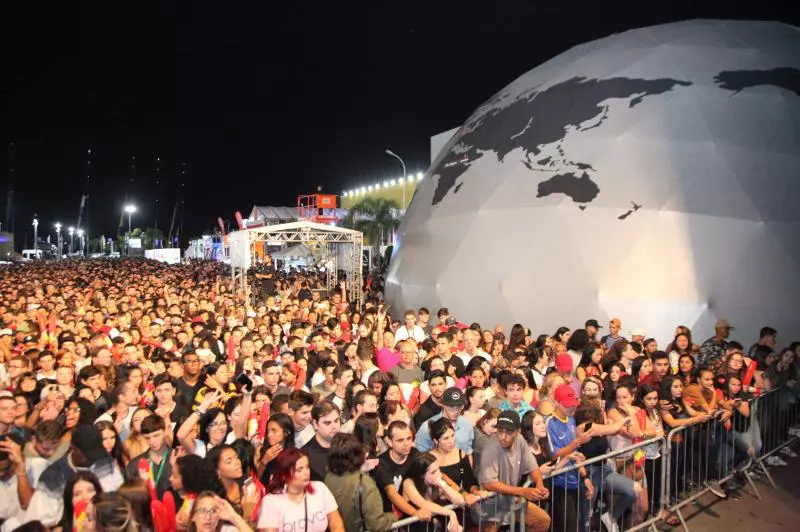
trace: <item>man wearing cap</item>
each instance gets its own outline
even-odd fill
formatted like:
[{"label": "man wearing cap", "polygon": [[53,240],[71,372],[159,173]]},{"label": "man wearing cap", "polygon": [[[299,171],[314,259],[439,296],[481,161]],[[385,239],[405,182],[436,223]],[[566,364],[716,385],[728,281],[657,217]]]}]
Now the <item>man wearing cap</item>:
[{"label": "man wearing cap", "polygon": [[619,333],[621,326],[621,321],[617,318],[612,318],[609,323],[609,334],[601,338],[600,342],[606,349],[610,349],[616,342],[624,338]]},{"label": "man wearing cap", "polygon": [[631,334],[631,342],[635,342],[641,345],[644,341],[646,336],[646,332],[641,328],[634,328]]},{"label": "man wearing cap", "polygon": [[64,489],[78,471],[89,471],[97,475],[104,493],[116,491],[124,482],[122,474],[114,459],[109,456],[104,449],[100,430],[95,425],[79,425],[73,431],[70,449],[64,456],[44,470],[27,508],[23,522],[37,520],[50,527],[54,526],[61,520],[63,509]]},{"label": "man wearing cap", "polygon": [[[553,504],[551,511],[554,521],[553,531],[572,531],[585,529],[578,525],[588,519],[589,504],[594,492],[594,487],[587,471],[583,467],[557,475],[553,479]],[[568,384],[560,384],[554,392],[554,412],[546,421],[548,445],[553,459],[567,460],[584,444],[593,437],[593,428],[578,436],[575,421],[573,416],[579,403],[574,389]]]},{"label": "man wearing cap", "polygon": [[8,328],[0,330],[0,354],[2,354],[4,360],[7,360],[11,355],[13,347],[13,331]]},{"label": "man wearing cap", "polygon": [[421,452],[429,452],[436,446],[430,436],[430,423],[444,417],[451,421],[455,430],[455,445],[468,456],[472,454],[473,450],[474,427],[473,423],[461,415],[466,403],[464,394],[458,387],[452,387],[445,390],[441,400],[442,404],[442,412],[428,419],[420,426],[415,439],[415,448]]},{"label": "man wearing cap", "polygon": [[718,319],[715,324],[715,335],[704,342],[701,346],[698,361],[698,366],[704,366],[715,360],[723,358],[728,345],[727,339],[730,333],[733,328],[727,319]]},{"label": "man wearing cap", "polygon": [[[494,498],[489,499],[474,507],[473,514],[484,530],[494,532],[500,527],[509,524],[514,498],[521,497],[528,501],[525,518],[526,530],[536,532],[543,532],[549,529],[551,520],[547,513],[534,503],[543,500],[547,500],[550,494],[544,484],[541,472],[528,444],[520,434],[520,417],[514,410],[503,410],[497,418],[497,435],[488,441],[481,454],[480,466],[476,466],[479,482],[483,489],[497,494]],[[533,487],[520,487],[525,475],[530,475]]]},{"label": "man wearing cap", "polygon": [[559,375],[564,379],[565,383],[571,386],[579,394],[581,383],[574,376],[574,365],[572,357],[569,353],[563,352],[556,355],[555,360],[555,368]]},{"label": "man wearing cap", "polygon": [[596,319],[590,319],[585,322],[585,330],[587,331],[589,338],[591,342],[596,342],[596,336],[602,327]]}]

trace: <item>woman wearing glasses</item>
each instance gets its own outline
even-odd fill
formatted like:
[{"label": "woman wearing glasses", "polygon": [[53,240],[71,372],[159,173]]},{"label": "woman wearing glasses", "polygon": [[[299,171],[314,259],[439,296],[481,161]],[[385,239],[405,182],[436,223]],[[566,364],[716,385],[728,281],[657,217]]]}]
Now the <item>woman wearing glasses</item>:
[{"label": "woman wearing glasses", "polygon": [[241,516],[237,514],[229,503],[211,491],[206,491],[198,494],[191,513],[188,532],[230,532],[234,531],[241,532],[252,532],[251,528]]}]

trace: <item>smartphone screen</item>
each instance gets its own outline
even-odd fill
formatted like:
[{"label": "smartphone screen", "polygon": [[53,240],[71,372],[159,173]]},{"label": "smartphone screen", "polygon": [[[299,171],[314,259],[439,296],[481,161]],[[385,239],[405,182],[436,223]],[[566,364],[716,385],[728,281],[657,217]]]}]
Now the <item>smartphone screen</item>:
[{"label": "smartphone screen", "polygon": [[241,373],[237,376],[236,381],[249,391],[253,388],[253,382],[246,374],[242,373]]}]

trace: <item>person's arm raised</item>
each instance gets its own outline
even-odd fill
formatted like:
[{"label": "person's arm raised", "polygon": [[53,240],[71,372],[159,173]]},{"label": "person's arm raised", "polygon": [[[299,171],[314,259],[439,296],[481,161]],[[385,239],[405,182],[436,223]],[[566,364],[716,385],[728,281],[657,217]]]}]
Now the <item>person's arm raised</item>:
[{"label": "person's arm raised", "polygon": [[180,443],[189,454],[193,454],[195,450],[195,441],[190,437],[194,427],[200,420],[201,416],[204,415],[207,410],[217,399],[217,391],[209,390],[204,397],[202,403],[198,406],[197,410],[191,413],[178,430],[177,437]]}]

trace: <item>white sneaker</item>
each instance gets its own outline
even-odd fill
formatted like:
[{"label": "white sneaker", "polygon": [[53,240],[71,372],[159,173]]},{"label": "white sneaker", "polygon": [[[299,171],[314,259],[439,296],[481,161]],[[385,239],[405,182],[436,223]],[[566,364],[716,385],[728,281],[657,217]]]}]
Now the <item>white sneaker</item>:
[{"label": "white sneaker", "polygon": [[798,454],[794,452],[789,446],[783,448],[780,452],[784,455],[791,458],[797,458]]},{"label": "white sneaker", "polygon": [[601,515],[600,519],[605,526],[608,532],[619,532],[619,527],[617,523],[613,518],[609,512],[606,512]]},{"label": "white sneaker", "polygon": [[778,466],[784,466],[788,464],[776,455],[772,455],[764,460],[764,464],[765,463],[769,466],[775,467]]},{"label": "white sneaker", "polygon": [[796,437],[800,436],[800,427],[791,427],[788,431],[789,435],[792,436]]}]

